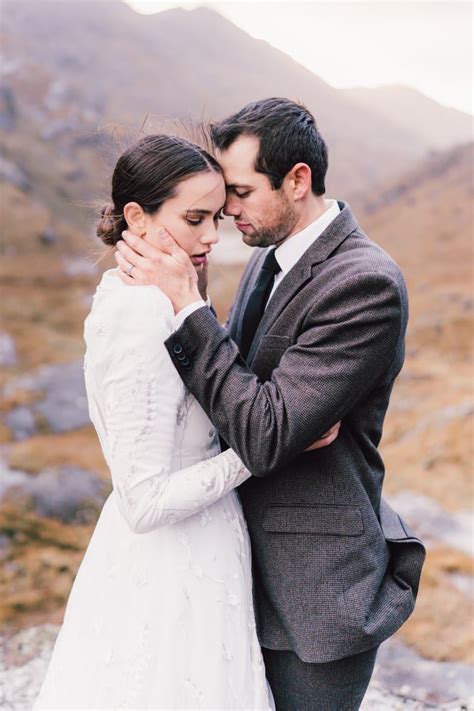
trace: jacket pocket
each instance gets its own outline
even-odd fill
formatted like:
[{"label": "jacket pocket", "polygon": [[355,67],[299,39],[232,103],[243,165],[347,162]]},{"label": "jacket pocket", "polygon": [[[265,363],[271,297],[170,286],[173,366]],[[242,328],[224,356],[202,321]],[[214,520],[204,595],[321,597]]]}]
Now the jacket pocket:
[{"label": "jacket pocket", "polygon": [[380,505],[380,525],[390,552],[390,568],[392,576],[399,586],[404,589],[411,589],[416,598],[426,551],[422,541],[412,532],[408,526],[382,497]]},{"label": "jacket pocket", "polygon": [[[364,557],[364,550],[354,557],[354,567],[351,577],[346,577],[343,593],[338,595],[338,604],[341,614],[341,622],[348,630],[355,631],[374,646],[394,633],[408,618],[414,609],[425,553],[423,544],[410,530],[406,524],[386,502],[383,498],[380,505],[379,535],[384,541],[384,556],[379,549],[375,559],[367,559],[367,553],[377,550],[375,546],[368,548]],[[365,564],[366,569],[373,569],[373,575],[360,576],[360,567]]]},{"label": "jacket pocket", "polygon": [[293,506],[281,505],[270,505],[265,510],[262,527],[268,532],[291,533],[342,536],[360,536],[364,531],[363,518],[358,506],[304,505]]}]

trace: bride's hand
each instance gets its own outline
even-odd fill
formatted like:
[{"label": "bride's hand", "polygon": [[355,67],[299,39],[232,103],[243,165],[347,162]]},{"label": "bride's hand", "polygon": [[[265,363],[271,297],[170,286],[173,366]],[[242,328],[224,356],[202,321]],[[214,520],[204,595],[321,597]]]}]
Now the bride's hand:
[{"label": "bride's hand", "polygon": [[177,243],[165,228],[161,227],[155,234],[143,239],[128,231],[122,232],[123,240],[118,242],[115,257],[119,270],[119,277],[128,285],[154,285],[159,286],[172,302],[176,313],[186,306],[201,299],[201,294],[198,288],[198,278],[194,266],[186,253]]},{"label": "bride's hand", "polygon": [[327,446],[334,442],[338,435],[341,423],[340,420],[327,431],[320,439],[316,441],[305,450],[306,452],[316,450]]}]

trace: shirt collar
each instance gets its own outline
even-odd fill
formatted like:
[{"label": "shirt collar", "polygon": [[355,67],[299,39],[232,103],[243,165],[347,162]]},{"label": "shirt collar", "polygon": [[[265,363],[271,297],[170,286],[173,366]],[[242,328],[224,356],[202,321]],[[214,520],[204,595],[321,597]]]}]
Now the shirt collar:
[{"label": "shirt collar", "polygon": [[330,199],[325,199],[326,209],[324,213],[318,218],[301,231],[293,235],[282,244],[275,251],[275,257],[282,270],[283,275],[290,271],[297,262],[311,245],[324,231],[339,213],[340,209],[336,200]]}]

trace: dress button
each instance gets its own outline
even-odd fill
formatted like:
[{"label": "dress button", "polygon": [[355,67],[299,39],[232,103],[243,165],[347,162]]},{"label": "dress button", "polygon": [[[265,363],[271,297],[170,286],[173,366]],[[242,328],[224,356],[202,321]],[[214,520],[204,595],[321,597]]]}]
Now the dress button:
[{"label": "dress button", "polygon": [[183,351],[183,347],[179,344],[175,344],[173,348],[173,352],[176,354],[178,354],[182,352]]}]

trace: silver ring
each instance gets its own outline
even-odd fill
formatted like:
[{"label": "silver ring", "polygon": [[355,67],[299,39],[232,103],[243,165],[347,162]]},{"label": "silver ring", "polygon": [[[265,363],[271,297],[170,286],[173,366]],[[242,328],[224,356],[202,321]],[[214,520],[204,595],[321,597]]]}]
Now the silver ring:
[{"label": "silver ring", "polygon": [[126,272],[128,276],[131,276],[131,273],[135,265],[131,264],[127,270]]}]

